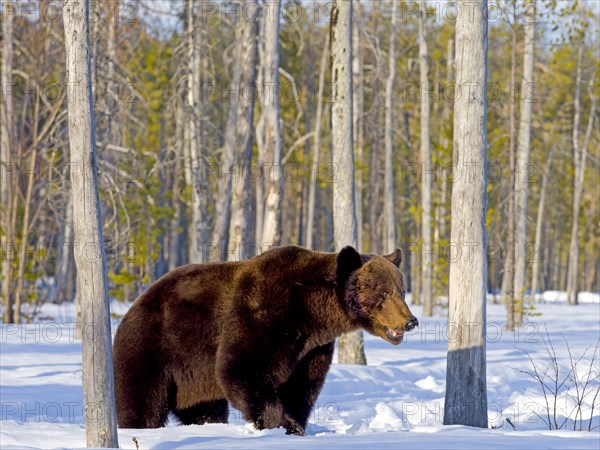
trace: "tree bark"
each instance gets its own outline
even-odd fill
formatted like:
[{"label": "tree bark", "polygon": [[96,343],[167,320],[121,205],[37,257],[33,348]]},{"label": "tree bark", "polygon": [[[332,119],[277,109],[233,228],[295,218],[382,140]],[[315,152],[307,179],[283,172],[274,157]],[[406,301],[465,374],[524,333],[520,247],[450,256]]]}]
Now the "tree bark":
[{"label": "tree bark", "polygon": [[369,173],[369,192],[368,196],[369,200],[368,208],[369,216],[369,251],[374,254],[378,254],[382,253],[381,248],[382,239],[381,238],[378,225],[382,216],[381,211],[381,200],[380,153],[379,118],[380,114],[376,112],[373,117],[373,123],[371,129],[371,137]]},{"label": "tree bark", "polygon": [[[357,226],[356,211],[353,128],[352,49],[352,16],[353,0],[334,0],[332,7],[331,25],[332,83],[336,90],[336,96],[332,106],[332,123],[333,165],[337,173],[337,177],[333,186],[333,202],[334,234],[335,246],[338,250],[347,245],[357,248]],[[338,362],[344,364],[366,364],[362,334],[358,331],[342,335],[339,340]]]},{"label": "tree bark", "polygon": [[485,338],[486,308],[486,186],[487,182],[486,167],[487,140],[486,127],[487,104],[486,99],[488,32],[487,0],[460,0],[457,6],[469,9],[473,14],[459,14],[456,23],[456,85],[465,93],[469,89],[469,95],[459,96],[454,107],[454,164],[458,171],[468,171],[469,176],[456,177],[453,185],[452,200],[451,241],[462,250],[462,257],[453,259],[450,264],[449,293],[449,317],[448,350],[444,420],[445,425],[459,424],[484,428],[488,427],[487,412]]},{"label": "tree bark", "polygon": [[[265,93],[264,71],[267,69],[264,63],[265,55],[265,32],[266,20],[262,19],[259,23],[257,50],[259,61],[259,65],[257,69],[257,84],[260,88],[261,94],[260,100],[261,108],[261,113],[256,122],[255,131],[255,136],[257,151],[256,164],[260,171],[261,175],[255,182],[255,242],[262,242],[263,225],[265,214],[265,178],[264,169],[265,147],[265,120],[264,109],[262,105]],[[259,0],[262,9],[266,9],[265,4],[266,0]]]},{"label": "tree bark", "polygon": [[9,3],[3,5],[4,13],[2,19],[2,46],[1,75],[2,103],[0,107],[0,126],[1,130],[0,147],[0,192],[1,200],[0,209],[1,245],[0,252],[2,252],[2,267],[1,272],[3,307],[3,322],[8,323],[13,323],[12,282],[12,265],[14,258],[13,250],[14,246],[14,236],[11,217],[12,193],[13,182],[12,177],[13,171],[11,161],[14,110],[13,105],[13,83],[12,79],[13,61],[13,41],[14,17],[17,13],[15,4],[13,9]]},{"label": "tree bark", "polygon": [[[281,162],[282,135],[280,123],[281,119],[279,87],[279,20],[281,4],[279,0],[274,0],[265,4],[267,15],[263,14],[264,30],[264,58],[261,62],[263,74],[263,94],[261,98],[262,113],[264,117],[264,151],[265,163],[268,169],[266,173],[266,195],[264,211],[263,228],[260,242],[272,245],[280,245],[282,235],[282,202],[284,186],[283,182]],[[257,202],[262,200],[257,198]]]},{"label": "tree bark", "polygon": [[579,221],[585,174],[586,161],[587,155],[587,147],[592,133],[596,103],[596,99],[593,93],[593,78],[590,82],[590,87],[589,91],[591,100],[590,114],[583,145],[579,143],[579,128],[581,103],[582,66],[584,53],[583,44],[580,46],[578,56],[576,82],[576,88],[574,102],[573,143],[574,176],[573,187],[573,200],[572,221],[568,263],[566,288],[567,292],[567,303],[573,305],[578,305],[579,252],[579,243],[578,239],[579,229]]},{"label": "tree bark", "polygon": [[55,303],[69,302],[73,300],[73,294],[72,285],[70,281],[72,277],[73,263],[73,250],[74,246],[73,233],[73,212],[72,193],[69,188],[66,193],[65,214],[63,229],[60,246],[60,259],[55,273],[56,284]]},{"label": "tree bark", "polygon": [[517,256],[515,252],[515,177],[516,150],[515,146],[516,128],[516,58],[517,36],[517,12],[515,0],[513,0],[512,46],[511,67],[511,92],[509,116],[509,175],[507,226],[507,231],[504,266],[504,270],[502,282],[502,290],[503,300],[506,305],[507,318],[506,329],[511,330],[520,325],[519,313],[520,307],[515,300],[514,284],[515,262]]},{"label": "tree bark", "polygon": [[205,247],[208,241],[207,216],[207,195],[203,171],[205,160],[204,150],[201,143],[200,119],[203,115],[200,96],[201,84],[201,66],[202,52],[200,21],[199,13],[194,0],[188,0],[187,7],[188,66],[187,89],[187,94],[189,121],[189,138],[192,181],[192,212],[189,241],[189,258],[191,263],[200,263],[205,261],[206,251]]},{"label": "tree bark", "polygon": [[174,216],[170,223],[168,270],[172,270],[184,263],[184,257],[182,250],[183,236],[182,236],[185,225],[184,205],[181,199],[181,178],[183,171],[183,165],[185,154],[183,147],[184,143],[183,121],[184,117],[183,109],[181,105],[179,93],[175,106],[175,137],[174,149],[175,153],[174,160],[172,191],[173,206],[175,210]]},{"label": "tree bark", "polygon": [[432,168],[432,161],[430,135],[430,115],[431,111],[429,91],[429,66],[428,61],[429,55],[427,41],[427,25],[426,2],[421,3],[421,16],[419,22],[419,60],[420,64],[421,106],[421,180],[422,189],[421,193],[422,235],[421,257],[422,271],[422,292],[423,316],[431,316],[433,311],[432,274],[432,254],[433,250],[432,237],[432,178],[429,172]]},{"label": "tree bark", "polygon": [[251,209],[250,208],[249,172],[254,132],[253,119],[255,91],[258,24],[256,17],[258,8],[252,7],[246,9],[244,5],[253,4],[254,0],[244,0],[243,4],[246,18],[238,23],[236,31],[236,69],[237,75],[233,78],[240,81],[238,87],[240,92],[236,107],[235,148],[239,150],[235,159],[236,181],[232,188],[231,209],[227,254],[228,260],[238,260],[246,257],[249,250],[250,238],[249,230]]},{"label": "tree bark", "polygon": [[363,250],[363,239],[362,235],[363,229],[363,156],[364,134],[363,115],[364,117],[364,90],[363,67],[363,58],[360,43],[360,28],[359,23],[361,11],[359,0],[356,0],[354,4],[355,12],[353,15],[352,41],[353,51],[352,63],[353,79],[353,114],[354,152],[357,163],[355,188],[357,221],[357,241],[358,249]]},{"label": "tree bark", "polygon": [[530,301],[532,303],[534,302],[537,290],[540,273],[540,260],[542,256],[542,234],[544,222],[544,214],[546,197],[547,185],[550,174],[552,159],[556,147],[554,144],[550,150],[544,168],[544,172],[542,180],[542,184],[540,190],[540,199],[539,199],[536,224],[535,243],[535,256],[533,260],[532,271],[532,285]]},{"label": "tree bark", "polygon": [[[215,218],[212,236],[212,244],[216,246],[216,250],[211,253],[211,261],[227,260],[227,251],[229,239],[229,232],[232,202],[233,170],[235,159],[237,118],[239,102],[236,95],[230,95],[229,104],[228,116],[225,133],[225,139],[220,166],[218,172],[219,178],[217,196],[215,203]],[[232,89],[235,89],[240,83],[240,71],[239,64],[235,62],[234,69],[234,73],[232,81]]]},{"label": "tree bark", "polygon": [[307,210],[306,233],[306,247],[312,249],[314,244],[315,224],[314,226],[315,206],[315,202],[317,187],[317,181],[319,172],[320,162],[321,132],[321,126],[323,111],[323,94],[327,64],[327,58],[329,55],[330,37],[326,34],[320,65],[317,100],[315,119],[314,140],[312,154],[312,165],[310,181]]},{"label": "tree bark", "polygon": [[393,88],[395,76],[395,68],[396,62],[395,47],[397,16],[397,8],[398,0],[393,0],[392,4],[388,68],[388,76],[386,81],[385,100],[385,133],[384,137],[385,145],[384,184],[384,222],[385,236],[384,253],[392,252],[397,247],[396,236],[396,226],[394,202],[394,183],[392,126],[393,118]]},{"label": "tree bark", "polygon": [[514,294],[517,305],[520,305],[518,316],[520,324],[524,302],[526,269],[527,241],[528,186],[528,171],[530,150],[532,111],[532,99],[529,94],[533,85],[534,57],[535,29],[535,15],[526,17],[523,75],[521,90],[520,118],[517,153],[517,159],[515,187],[515,242],[518,256],[515,262],[514,285]]},{"label": "tree bark", "polygon": [[114,400],[114,392],[108,286],[105,249],[102,231],[102,222],[98,195],[96,146],[94,130],[95,125],[91,84],[89,26],[89,0],[77,2],[66,2],[63,9],[66,55],[67,81],[70,87],[68,91],[68,105],[69,141],[71,153],[71,168],[77,168],[72,176],[75,240],[80,244],[75,253],[78,292],[82,303],[81,314],[83,332],[82,351],[83,387],[87,445],[91,447],[118,447],[117,428]]},{"label": "tree bark", "polygon": [[[30,227],[30,222],[31,201],[35,179],[35,175],[37,159],[37,153],[36,144],[31,148],[30,164],[28,170],[28,176],[27,187],[24,202],[24,208],[19,259],[17,274],[17,285],[15,290],[14,315],[14,323],[20,323],[22,301],[24,294],[25,266],[26,266],[26,254],[28,243],[28,238]],[[38,138],[39,108],[40,100],[35,98],[33,129],[33,142],[36,143]]]}]

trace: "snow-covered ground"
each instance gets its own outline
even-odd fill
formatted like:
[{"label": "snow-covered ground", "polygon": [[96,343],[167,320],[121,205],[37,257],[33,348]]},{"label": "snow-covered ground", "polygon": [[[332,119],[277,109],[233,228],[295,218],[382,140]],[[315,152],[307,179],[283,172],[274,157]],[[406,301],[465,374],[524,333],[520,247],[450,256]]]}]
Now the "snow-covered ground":
[{"label": "snow-covered ground", "polygon": [[[575,360],[587,351],[577,371],[578,380],[584,380],[591,371],[592,380],[582,405],[583,429],[587,430],[593,395],[598,388],[600,372],[599,354],[590,365],[594,348],[600,337],[600,299],[598,294],[583,294],[581,304],[575,307],[564,304],[564,294],[552,292],[542,295],[549,302],[536,305],[535,313],[517,333],[504,331],[504,306],[488,303],[487,379],[490,429],[484,430],[465,426],[442,426],[445,384],[447,320],[443,317],[421,318],[419,306],[411,308],[421,321],[420,327],[408,336],[406,342],[396,347],[372,336],[366,336],[366,350],[369,366],[333,365],[304,437],[286,436],[283,430],[256,431],[233,410],[228,425],[178,426],[173,421],[167,428],[147,430],[118,430],[121,448],[135,448],[134,436],[142,449],[229,449],[304,448],[325,449],[416,448],[421,449],[578,448],[600,449],[600,397],[593,412],[592,431],[573,431],[573,421],[567,421],[563,430],[549,431],[544,421],[546,416],[539,386],[521,371],[532,368],[524,350],[529,352],[543,371],[548,365],[546,329],[554,346],[562,376],[569,376],[569,354],[566,348],[565,339]],[[85,446],[81,380],[81,345],[74,337],[73,305],[49,305],[41,312],[47,321],[18,327],[6,325],[0,329],[0,448],[69,448]],[[559,425],[573,408],[576,391],[568,379],[557,404],[557,418]],[[112,312],[123,315],[127,306],[115,305]],[[507,420],[514,424],[516,432]]]}]

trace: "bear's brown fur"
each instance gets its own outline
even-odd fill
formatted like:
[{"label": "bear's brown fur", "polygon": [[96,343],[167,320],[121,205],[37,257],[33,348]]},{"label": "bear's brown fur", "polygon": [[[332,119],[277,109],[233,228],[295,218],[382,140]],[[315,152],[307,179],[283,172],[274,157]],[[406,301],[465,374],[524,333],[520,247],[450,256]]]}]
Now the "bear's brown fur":
[{"label": "bear's brown fur", "polygon": [[316,252],[295,246],[283,246],[243,262],[192,264],[175,269],[158,280],[135,302],[123,319],[116,333],[113,353],[118,426],[128,428],[151,428],[163,426],[171,410],[184,425],[228,421],[228,402],[259,428],[285,427],[288,433],[303,434],[310,413],[331,364],[335,338],[349,331],[362,328],[395,344],[401,343],[404,332],[419,324],[404,301],[405,286],[398,267],[401,261],[400,249],[388,256],[361,255],[351,247],[344,248],[339,254]]}]

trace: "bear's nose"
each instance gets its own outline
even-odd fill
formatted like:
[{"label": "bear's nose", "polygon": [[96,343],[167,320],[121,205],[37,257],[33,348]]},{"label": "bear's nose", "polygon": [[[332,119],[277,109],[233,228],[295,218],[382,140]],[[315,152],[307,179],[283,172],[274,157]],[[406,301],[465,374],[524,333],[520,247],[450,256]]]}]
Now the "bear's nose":
[{"label": "bear's nose", "polygon": [[419,323],[416,317],[413,316],[407,323],[405,327],[406,331],[410,331],[417,327],[419,324]]}]

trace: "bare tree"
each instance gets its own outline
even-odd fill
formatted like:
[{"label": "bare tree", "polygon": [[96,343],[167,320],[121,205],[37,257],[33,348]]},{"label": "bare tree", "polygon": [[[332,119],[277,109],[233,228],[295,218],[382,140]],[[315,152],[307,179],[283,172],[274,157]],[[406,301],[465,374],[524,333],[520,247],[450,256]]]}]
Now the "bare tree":
[{"label": "bare tree", "polygon": [[73,212],[72,193],[70,188],[66,188],[65,211],[65,216],[59,249],[61,254],[55,274],[56,282],[56,294],[55,301],[59,303],[73,300],[73,288],[71,280],[73,276],[74,269],[73,264],[73,248],[74,244],[73,235]]},{"label": "bare tree", "polygon": [[526,266],[527,234],[528,194],[528,179],[532,113],[532,100],[531,95],[533,83],[534,62],[535,18],[534,8],[530,8],[531,10],[527,17],[525,33],[524,61],[520,103],[520,118],[517,153],[517,167],[515,168],[517,175],[515,182],[515,240],[518,256],[515,260],[514,287],[514,295],[518,305],[524,305]]},{"label": "bare tree", "polygon": [[234,164],[237,174],[236,181],[232,188],[231,209],[227,253],[228,259],[233,260],[242,258],[249,243],[250,201],[250,196],[248,170],[250,165],[254,132],[253,121],[255,90],[258,23],[257,17],[258,7],[244,7],[254,0],[245,0],[240,7],[244,8],[244,18],[237,23],[236,30],[236,55],[234,80],[239,82],[236,88],[241,90],[236,101],[235,126],[235,147],[238,151]]},{"label": "bare tree", "polygon": [[579,141],[579,126],[581,111],[581,95],[582,73],[583,57],[584,51],[583,44],[580,45],[578,56],[576,82],[576,88],[574,102],[573,137],[573,159],[574,163],[573,202],[571,236],[569,251],[569,259],[567,277],[567,303],[574,305],[578,305],[579,247],[578,237],[579,231],[579,221],[586,165],[587,149],[592,132],[596,105],[596,98],[593,92],[593,78],[590,82],[589,92],[591,100],[590,114],[583,145]]},{"label": "bare tree", "polygon": [[330,42],[329,35],[327,33],[324,45],[320,65],[318,88],[318,94],[315,118],[314,140],[312,151],[312,166],[309,190],[307,210],[306,233],[306,246],[313,249],[314,235],[315,196],[316,196],[318,172],[320,157],[321,135],[321,126],[323,111],[323,94],[327,64],[327,58],[329,54],[329,46]]},{"label": "bare tree", "polygon": [[[264,30],[263,43],[264,47],[263,58],[261,62],[263,78],[263,92],[261,98],[261,106],[264,119],[264,157],[268,167],[266,178],[266,196],[264,210],[263,229],[260,241],[276,245],[280,244],[282,231],[282,215],[283,181],[281,163],[282,136],[280,123],[281,117],[279,91],[279,18],[281,5],[280,0],[265,3],[265,8],[268,8],[267,15],[263,14]],[[262,202],[262,199],[257,198],[257,202]]]},{"label": "bare tree", "polygon": [[520,307],[515,300],[514,282],[515,262],[517,256],[515,252],[515,190],[516,138],[516,88],[516,59],[517,37],[517,15],[516,0],[512,0],[512,10],[513,14],[512,21],[511,74],[511,86],[513,87],[510,100],[509,117],[509,177],[508,200],[507,225],[507,231],[503,278],[502,281],[502,290],[503,300],[506,305],[507,318],[506,329],[511,330],[520,325]]},{"label": "bare tree", "polygon": [[207,220],[207,196],[202,168],[204,164],[205,156],[203,151],[201,139],[200,120],[202,116],[202,103],[200,98],[201,82],[201,64],[202,52],[200,21],[198,9],[194,0],[187,0],[187,34],[188,56],[187,92],[189,129],[189,137],[192,183],[192,210],[190,228],[190,236],[189,243],[190,247],[189,256],[190,262],[199,263],[204,261],[205,252],[203,248],[206,244],[208,239]]},{"label": "bare tree", "polygon": [[34,144],[31,149],[30,161],[28,169],[28,175],[26,192],[24,200],[24,207],[21,237],[22,235],[21,245],[19,251],[18,265],[16,277],[16,285],[13,317],[15,323],[20,323],[21,313],[21,306],[24,294],[25,271],[27,246],[30,227],[30,218],[32,202],[31,203],[35,180],[35,175],[37,160],[37,149],[35,144],[37,141],[38,135],[39,111],[40,101],[36,97],[35,102],[34,111],[33,134]]},{"label": "bare tree", "polygon": [[390,33],[390,41],[388,55],[388,76],[386,81],[385,100],[385,153],[384,176],[384,221],[385,237],[384,252],[392,252],[397,247],[396,236],[396,225],[394,203],[394,181],[393,158],[393,97],[393,88],[395,76],[395,67],[396,63],[395,44],[397,24],[397,5],[400,0],[392,0],[391,24]]},{"label": "bare tree", "polygon": [[422,274],[422,291],[423,316],[431,316],[433,311],[433,300],[432,285],[433,281],[432,270],[432,253],[433,248],[432,239],[432,180],[430,172],[432,163],[430,132],[430,115],[431,109],[429,91],[429,54],[427,42],[427,23],[426,2],[421,2],[421,16],[419,20],[419,40],[420,86],[422,94],[420,99],[421,109],[421,187],[421,211],[422,243],[421,252]]},{"label": "bare tree", "polygon": [[356,200],[357,226],[358,233],[357,238],[358,249],[363,250],[363,243],[362,234],[363,226],[363,167],[364,125],[364,88],[363,65],[363,57],[360,42],[360,24],[361,10],[359,0],[356,0],[354,4],[355,11],[353,15],[352,41],[353,53],[352,63],[353,79],[353,117],[354,149],[355,157],[357,161],[355,190]]},{"label": "bare tree", "polygon": [[[464,92],[470,87],[469,94],[458,97],[454,106],[454,166],[459,170],[469,170],[469,176],[456,177],[453,186],[452,198],[451,241],[462,249],[463,257],[451,259],[450,267],[449,290],[449,325],[448,350],[444,420],[444,425],[459,424],[488,428],[487,411],[485,341],[487,260],[486,255],[486,200],[487,104],[486,100],[488,31],[488,13],[487,0],[460,0],[457,7],[469,8],[472,13],[459,15],[456,22],[456,86]],[[468,257],[463,256],[468,249]]]},{"label": "bare tree", "polygon": [[[238,106],[239,101],[235,95],[231,95],[229,101],[228,118],[225,131],[225,135],[220,167],[218,189],[215,204],[214,223],[212,237],[212,243],[217,246],[217,251],[211,253],[211,261],[226,260],[226,252],[228,247],[231,212],[231,199],[233,180],[231,175],[235,160],[236,140],[236,133]],[[232,84],[234,86],[239,83],[240,74],[239,67],[236,63],[234,67],[234,74]]]},{"label": "bare tree", "polygon": [[[357,230],[355,186],[355,178],[353,134],[353,122],[352,55],[352,16],[353,0],[335,0],[332,6],[331,29],[331,59],[332,83],[336,90],[336,98],[332,105],[332,126],[333,164],[338,175],[333,187],[333,197],[334,237],[336,248],[340,249],[344,246],[349,245],[357,247]],[[348,364],[366,364],[362,332],[354,332],[340,336],[339,343],[338,362]]]},{"label": "bare tree", "polygon": [[89,27],[89,0],[64,2],[64,25],[68,90],[68,107],[69,141],[71,153],[71,167],[79,168],[72,176],[75,239],[79,244],[75,256],[77,271],[77,288],[82,304],[82,358],[84,405],[86,424],[87,445],[93,447],[118,447],[117,428],[114,399],[114,392],[108,287],[105,250],[102,232],[102,222],[98,194],[95,124],[91,85]]},{"label": "bare tree", "polygon": [[540,191],[540,196],[538,204],[535,238],[535,246],[536,256],[533,260],[532,268],[531,301],[533,303],[537,291],[540,274],[540,263],[542,239],[542,229],[544,222],[544,214],[545,208],[547,187],[549,178],[553,155],[556,149],[556,145],[552,145],[546,160]]},{"label": "bare tree", "polygon": [[9,249],[14,247],[11,216],[12,192],[12,181],[9,177],[12,172],[11,161],[11,139],[13,131],[13,96],[12,92],[13,86],[12,76],[13,66],[13,26],[16,6],[5,2],[2,6],[2,44],[1,73],[2,105],[0,105],[0,126],[1,130],[0,145],[0,195],[1,201],[0,210],[1,218],[0,222],[1,232],[0,250],[3,254],[1,279],[2,283],[2,293],[4,309],[3,314],[3,322],[8,323],[13,322],[12,307],[12,253]]}]

